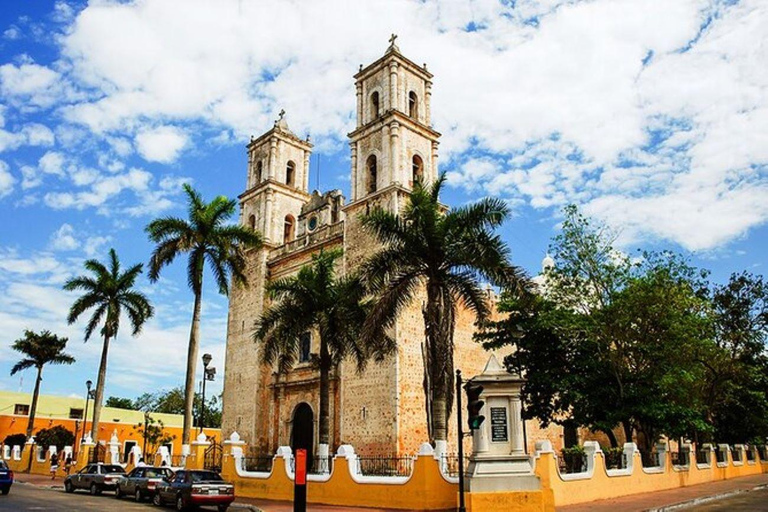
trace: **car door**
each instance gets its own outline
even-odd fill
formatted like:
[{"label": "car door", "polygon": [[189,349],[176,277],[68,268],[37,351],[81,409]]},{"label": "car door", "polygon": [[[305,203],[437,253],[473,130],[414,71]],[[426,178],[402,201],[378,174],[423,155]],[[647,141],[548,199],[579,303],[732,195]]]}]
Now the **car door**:
[{"label": "car door", "polygon": [[174,501],[178,488],[183,485],[187,471],[178,471],[172,479],[169,485],[165,488],[167,492],[164,496],[164,499],[168,501]]},{"label": "car door", "polygon": [[138,468],[133,472],[135,473],[131,481],[131,493],[135,493],[137,489],[141,489],[146,492],[146,484],[145,486],[146,478],[146,468],[142,468]]},{"label": "car door", "polygon": [[136,468],[130,472],[126,479],[125,487],[124,492],[127,494],[134,494],[139,480],[142,476],[143,472],[143,468]]}]

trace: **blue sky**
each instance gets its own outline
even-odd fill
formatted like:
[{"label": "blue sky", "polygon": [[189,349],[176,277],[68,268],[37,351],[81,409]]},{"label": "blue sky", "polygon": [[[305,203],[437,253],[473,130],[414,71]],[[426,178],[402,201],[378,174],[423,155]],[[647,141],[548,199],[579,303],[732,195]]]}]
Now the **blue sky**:
[{"label": "blue sky", "polygon": [[[0,388],[31,390],[34,375],[8,377],[16,356],[8,347],[26,329],[49,329],[70,338],[69,350],[79,361],[69,368],[46,368],[43,393],[83,395],[85,379],[96,379],[100,343],[82,341],[83,323],[66,326],[65,315],[73,298],[60,289],[89,256],[102,259],[113,246],[125,263],[146,262],[151,248],[142,229],[156,215],[183,215],[181,182],[192,182],[206,197],[241,194],[245,183],[245,143],[269,128],[282,107],[294,133],[310,134],[315,145],[310,186],[324,188],[349,189],[349,159],[346,135],[354,126],[354,72],[384,53],[390,33],[397,32],[400,51],[434,73],[433,124],[443,134],[439,162],[450,178],[444,202],[456,206],[490,194],[509,200],[515,216],[501,229],[516,262],[534,275],[558,226],[560,208],[571,202],[620,231],[624,250],[670,248],[690,255],[694,263],[711,269],[719,282],[735,271],[764,272],[768,211],[768,32],[768,6],[759,1],[652,0],[412,2],[303,2],[168,0],[67,2],[5,2],[0,13],[0,210],[4,219],[0,235]],[[106,394],[129,397],[182,384],[191,302],[181,263],[171,266],[158,284],[139,283],[156,304],[157,315],[137,339],[124,330],[112,346]],[[227,303],[210,285],[205,291],[202,350],[211,352],[222,375]]]}]

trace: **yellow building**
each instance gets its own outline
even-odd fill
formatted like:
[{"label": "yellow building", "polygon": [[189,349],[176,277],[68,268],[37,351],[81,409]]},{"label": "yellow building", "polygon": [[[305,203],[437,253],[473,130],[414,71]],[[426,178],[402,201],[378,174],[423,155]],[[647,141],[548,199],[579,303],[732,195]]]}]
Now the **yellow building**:
[{"label": "yellow building", "polygon": [[[42,429],[60,425],[75,433],[76,446],[85,433],[90,431],[93,407],[93,400],[89,401],[88,410],[88,418],[84,421],[86,403],[83,398],[48,395],[39,395],[34,425],[33,434]],[[115,431],[121,445],[121,452],[125,458],[134,445],[143,449],[144,438],[138,428],[144,421],[144,412],[103,406],[99,426],[99,442],[107,442]],[[32,395],[27,393],[0,391],[0,443],[8,435],[26,432]],[[150,413],[151,418],[156,421],[162,421],[165,433],[174,439],[166,445],[172,455],[180,455],[183,419],[183,414]],[[220,443],[220,428],[206,428],[205,433]]]}]

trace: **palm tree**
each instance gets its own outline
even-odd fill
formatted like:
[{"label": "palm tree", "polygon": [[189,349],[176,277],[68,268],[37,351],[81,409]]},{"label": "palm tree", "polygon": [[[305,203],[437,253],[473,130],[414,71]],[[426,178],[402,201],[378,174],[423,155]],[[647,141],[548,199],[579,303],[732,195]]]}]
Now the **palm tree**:
[{"label": "palm tree", "polygon": [[315,333],[319,341],[319,355],[312,355],[312,362],[320,373],[319,444],[328,445],[330,440],[329,415],[330,385],[330,372],[349,356],[355,359],[359,371],[363,371],[369,358],[381,360],[395,349],[394,342],[380,330],[366,345],[361,344],[360,332],[371,305],[358,278],[352,276],[337,278],[334,271],[335,263],[342,254],[340,250],[322,251],[312,256],[312,263],[301,268],[295,276],[271,282],[267,285],[267,292],[274,302],[262,315],[257,324],[254,340],[263,344],[262,361],[267,364],[277,364],[281,372],[288,372],[299,359],[303,337],[309,332]]},{"label": "palm tree", "polygon": [[26,434],[28,439],[32,436],[34,423],[42,376],[43,366],[47,364],[72,364],[76,360],[71,356],[63,352],[69,338],[60,338],[46,330],[38,334],[29,330],[25,330],[24,337],[17,340],[13,343],[12,348],[26,357],[16,363],[11,370],[11,377],[20,371],[30,368],[37,368],[37,377],[35,383]]},{"label": "palm tree", "polygon": [[92,274],[72,278],[65,283],[64,289],[68,291],[80,291],[84,292],[73,304],[70,309],[68,319],[70,325],[88,310],[94,310],[85,328],[85,342],[89,339],[97,327],[104,321],[100,333],[104,338],[95,394],[91,434],[92,441],[97,442],[99,420],[102,404],[106,374],[109,343],[118,334],[121,314],[124,310],[130,322],[133,336],[138,335],[146,321],[153,316],[154,310],[146,296],[134,289],[135,280],[142,272],[143,264],[135,264],[122,273],[120,262],[114,249],[110,249],[108,267],[93,258],[84,263],[84,268]]},{"label": "palm tree", "polygon": [[228,295],[230,276],[236,284],[247,285],[245,250],[260,247],[262,242],[260,234],[242,226],[225,224],[236,211],[236,202],[220,195],[207,204],[196,190],[185,183],[184,189],[188,197],[188,220],[174,217],[167,217],[154,220],[145,229],[151,241],[157,244],[151,257],[149,277],[154,282],[159,279],[161,269],[183,253],[188,253],[187,281],[194,294],[194,303],[188,349],[185,388],[185,404],[182,443],[189,444],[191,427],[195,386],[195,373],[199,343],[199,330],[204,268],[207,261],[221,294]]},{"label": "palm tree", "polygon": [[443,173],[431,186],[416,182],[405,207],[398,214],[376,209],[363,217],[363,224],[383,246],[363,265],[360,272],[364,282],[378,297],[363,330],[363,337],[368,338],[393,325],[400,311],[410,303],[420,291],[426,289],[426,298],[422,310],[425,326],[425,341],[423,349],[427,423],[430,439],[445,442],[447,435],[447,423],[453,402],[454,346],[453,339],[457,306],[461,304],[475,315],[480,322],[491,313],[487,293],[482,289],[481,280],[506,288],[525,289],[528,282],[522,271],[509,263],[509,248],[494,231],[510,215],[507,205],[499,199],[486,198],[476,203],[446,212],[438,198],[446,179]]}]

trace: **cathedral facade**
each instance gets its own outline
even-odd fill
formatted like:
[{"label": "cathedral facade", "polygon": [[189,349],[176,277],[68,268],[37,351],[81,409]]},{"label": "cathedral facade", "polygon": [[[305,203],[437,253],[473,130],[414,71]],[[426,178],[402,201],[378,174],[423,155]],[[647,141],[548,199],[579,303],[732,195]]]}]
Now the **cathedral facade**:
[{"label": "cathedral facade", "polygon": [[[267,281],[292,276],[321,249],[342,248],[339,273],[354,272],[377,248],[376,242],[361,226],[360,217],[375,207],[397,212],[404,205],[416,178],[431,183],[438,175],[438,147],[440,134],[431,127],[431,72],[402,55],[393,41],[383,56],[354,75],[357,101],[357,127],[348,135],[351,155],[351,197],[347,201],[339,191],[308,192],[311,143],[292,134],[282,114],[271,129],[248,144],[247,190],[240,195],[241,223],[263,233],[264,247],[249,252],[247,274],[250,287],[233,289],[229,308],[224,389],[222,435],[237,431],[246,442],[263,453],[273,453],[280,446],[316,448],[318,432],[319,374],[309,363],[319,344],[309,332],[303,340],[298,362],[288,374],[261,364],[260,347],[253,341],[254,325],[269,302],[264,293]],[[382,363],[371,362],[363,373],[358,373],[353,361],[342,363],[332,375],[330,408],[332,451],[341,444],[352,444],[359,454],[386,456],[416,453],[419,445],[428,440],[423,382],[422,347],[425,335],[420,300],[415,300],[398,318],[392,332],[399,350]],[[467,311],[457,312],[455,342],[455,366],[468,377],[481,372],[490,354],[472,339],[475,318]],[[557,430],[541,431],[528,421],[528,441],[549,437],[557,447],[563,445]],[[455,446],[455,413],[450,419],[449,446]]]}]

